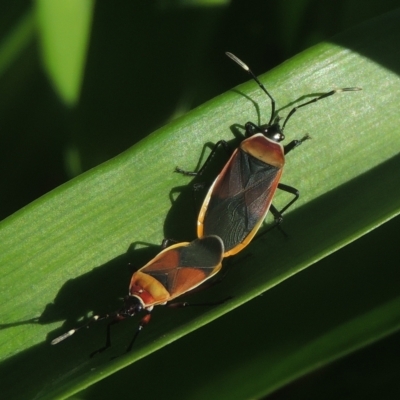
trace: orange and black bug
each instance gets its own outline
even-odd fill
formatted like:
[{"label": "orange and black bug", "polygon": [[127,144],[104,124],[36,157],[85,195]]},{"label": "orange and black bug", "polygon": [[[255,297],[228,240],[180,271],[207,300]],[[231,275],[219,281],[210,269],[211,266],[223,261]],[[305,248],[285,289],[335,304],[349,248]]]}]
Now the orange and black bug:
[{"label": "orange and black bug", "polygon": [[[113,314],[100,316],[94,315],[87,324],[71,330],[53,340],[51,344],[56,344],[73,335],[78,330],[87,326],[93,322],[107,318],[112,318],[107,326],[107,333],[105,346],[94,352],[90,356],[103,351],[111,346],[111,326],[127,318],[142,312],[146,313],[139,323],[138,328],[126,351],[130,351],[138,335],[145,325],[149,323],[154,306],[165,305],[172,300],[196,288],[216,274],[221,269],[224,250],[223,240],[216,236],[206,236],[188,243],[184,242],[173,245],[163,250],[147,264],[132,275],[129,287],[129,293],[125,298],[123,308]],[[169,306],[185,306],[189,303],[173,303]]]},{"label": "orange and black bug", "polygon": [[[197,236],[218,235],[223,240],[225,248],[224,257],[236,254],[249,244],[259,229],[270,209],[275,219],[275,224],[279,224],[282,220],[282,215],[299,197],[298,190],[290,186],[280,183],[282,173],[285,162],[285,155],[309,138],[308,134],[299,140],[294,140],[283,147],[281,143],[285,138],[283,131],[288,121],[297,109],[332,95],[338,92],[362,90],[356,87],[337,89],[323,94],[295,107],[291,110],[281,126],[278,117],[275,112],[275,101],[267,90],[246,64],[231,53],[226,53],[229,57],[250,74],[271,101],[271,115],[268,124],[258,126],[250,121],[245,124],[246,137],[232,154],[229,160],[211,186],[202,205],[198,218]],[[279,212],[271,203],[277,188],[290,193],[294,196]],[[229,147],[225,141],[221,140],[217,143],[201,169],[197,172],[188,172],[176,167],[176,172],[192,176],[201,174],[214,155],[218,146]]]}]

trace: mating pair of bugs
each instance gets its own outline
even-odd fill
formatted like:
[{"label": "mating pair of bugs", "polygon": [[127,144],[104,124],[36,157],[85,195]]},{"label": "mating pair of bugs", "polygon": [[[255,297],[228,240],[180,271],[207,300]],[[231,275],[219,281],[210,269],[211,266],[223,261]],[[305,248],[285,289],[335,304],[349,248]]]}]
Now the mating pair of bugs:
[{"label": "mating pair of bugs", "polygon": [[[130,351],[139,333],[150,320],[151,312],[156,305],[164,305],[178,297],[196,288],[219,272],[222,267],[223,258],[234,255],[246,247],[257,233],[269,210],[273,213],[276,225],[281,222],[283,213],[298,199],[299,193],[295,188],[279,183],[285,161],[285,155],[309,138],[308,134],[299,140],[294,140],[283,147],[281,143],[285,138],[283,132],[287,123],[296,110],[307,105],[340,92],[361,90],[356,87],[338,89],[325,93],[295,107],[289,112],[281,127],[275,111],[275,100],[246,64],[231,53],[225,54],[248,72],[271,101],[271,115],[267,124],[259,126],[249,121],[245,126],[246,137],[232,155],[209,189],[200,211],[197,222],[197,239],[191,242],[178,243],[164,249],[153,259],[132,275],[128,294],[125,298],[123,308],[112,314],[103,316],[95,315],[87,324],[69,331],[53,340],[51,344],[56,344],[71,336],[78,330],[95,321],[107,318],[111,319],[107,326],[106,345],[90,355],[101,352],[111,346],[111,326],[125,319],[141,312],[145,313],[126,351]],[[271,204],[277,188],[293,194],[293,199],[279,211]],[[176,171],[190,176],[201,175],[219,145],[229,148],[225,141],[218,141],[202,168],[197,172],[187,172],[177,167]],[[172,303],[172,305],[186,305],[189,303]]]}]

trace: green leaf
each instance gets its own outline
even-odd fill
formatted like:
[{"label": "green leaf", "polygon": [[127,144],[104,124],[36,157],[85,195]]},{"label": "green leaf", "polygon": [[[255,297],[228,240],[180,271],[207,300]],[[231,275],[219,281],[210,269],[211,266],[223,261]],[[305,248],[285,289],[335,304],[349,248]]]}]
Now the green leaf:
[{"label": "green leaf", "polygon": [[[122,398],[128,396],[131,387],[120,383],[133,381],[138,383],[135,387],[135,396],[141,398],[149,394],[148,380],[157,379],[157,385],[151,386],[151,397],[160,398],[169,386],[177,399],[231,399],[258,398],[318,368],[317,372],[296,382],[273,397],[280,399],[325,399],[349,398],[391,398],[394,387],[398,387],[398,371],[396,367],[400,350],[395,343],[399,340],[398,324],[399,295],[398,286],[400,275],[397,261],[398,245],[387,239],[396,236],[400,223],[398,217],[338,251],[269,291],[193,333],[107,378],[80,394],[84,399],[107,398]],[[397,334],[352,356],[362,358],[362,363],[350,362],[347,357],[321,370],[322,366],[390,333],[397,328]],[[223,284],[237,280],[236,271],[231,271]],[[367,396],[376,392],[379,387],[379,396]],[[366,378],[367,369],[372,370],[370,377]]]},{"label": "green leaf", "polygon": [[[188,179],[172,172],[176,165],[189,169],[194,168],[205,144],[222,139],[231,140],[238,124],[268,119],[269,106],[266,97],[253,82],[249,82],[212,100],[159,130],[119,156],[89,171],[39,199],[2,222],[0,226],[0,247],[2,323],[0,354],[5,398],[66,398],[210,322],[352,242],[394,217],[400,211],[398,178],[400,137],[397,133],[397,117],[400,92],[399,61],[395,55],[399,36],[397,11],[339,36],[336,43],[323,43],[302,53],[261,77],[281,108],[280,115],[285,116],[293,106],[316,94],[338,87],[360,86],[364,91],[341,93],[298,111],[288,124],[285,133],[288,139],[300,138],[307,132],[314,138],[289,155],[282,181],[301,190],[301,197],[286,218],[283,229],[290,235],[285,241],[278,229],[254,241],[234,262],[223,284],[195,297],[212,301],[234,294],[233,299],[213,309],[155,310],[152,322],[140,336],[132,353],[110,360],[112,356],[122,354],[136,327],[137,320],[119,324],[113,331],[113,348],[91,360],[87,355],[104,343],[104,324],[99,323],[56,346],[49,346],[50,340],[74,326],[91,312],[109,312],[121,306],[117,298],[126,295],[129,279],[128,260],[140,267],[156,253],[157,248],[136,245],[128,250],[132,242],[160,243],[163,237],[193,240],[195,224],[191,191],[188,186],[177,196],[180,187],[188,183]],[[253,336],[260,349],[259,360],[248,359],[252,367],[269,377],[243,386],[248,396],[270,392],[301,374],[398,329],[399,312],[398,299],[394,297],[385,302],[369,303],[369,309],[348,314],[346,301],[337,307],[336,324],[311,327],[311,340],[298,328],[300,320],[293,327],[282,302],[263,304],[262,308],[272,306],[294,336],[277,351],[262,346],[272,338]],[[161,351],[151,356],[154,368],[136,371],[131,381],[121,380],[132,395],[139,385],[151,391],[150,380],[164,373],[181,386],[179,372],[168,369],[169,360]],[[246,375],[221,367],[218,374],[209,375],[205,368],[194,380],[200,387],[207,378],[227,394],[232,394],[232,383]],[[251,332],[238,345],[232,344],[231,353],[239,354],[241,363],[246,362],[247,344],[254,341]],[[351,264],[334,274],[337,292],[353,270]],[[285,282],[283,298],[292,296],[292,287]],[[288,199],[280,192],[275,200],[278,207]],[[236,331],[229,327],[223,335],[227,338],[235,337]],[[283,332],[276,330],[273,338],[283,337]],[[352,333],[347,341],[342,339],[350,329]],[[191,391],[193,399],[203,393]],[[190,390],[181,397],[189,398]],[[333,318],[332,313],[321,320]],[[202,350],[195,341],[192,346]]]}]

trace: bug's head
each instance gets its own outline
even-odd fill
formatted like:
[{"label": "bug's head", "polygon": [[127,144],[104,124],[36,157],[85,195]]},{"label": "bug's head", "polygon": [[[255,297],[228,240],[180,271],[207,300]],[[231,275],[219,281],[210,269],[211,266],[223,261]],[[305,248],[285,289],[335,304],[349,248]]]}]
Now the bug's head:
[{"label": "bug's head", "polygon": [[138,297],[129,295],[125,297],[124,301],[124,305],[123,309],[119,312],[119,314],[125,317],[131,317],[141,312],[144,308],[142,301],[138,298]]},{"label": "bug's head", "polygon": [[275,142],[280,142],[284,140],[285,136],[283,132],[279,123],[279,122],[278,118],[272,125],[265,125],[261,126],[262,132],[267,138]]},{"label": "bug's head", "polygon": [[285,136],[279,123],[278,117],[273,124],[267,124],[259,126],[255,125],[252,123],[247,123],[245,127],[246,131],[246,137],[249,137],[258,133],[260,133],[270,140],[278,143],[284,140]]}]

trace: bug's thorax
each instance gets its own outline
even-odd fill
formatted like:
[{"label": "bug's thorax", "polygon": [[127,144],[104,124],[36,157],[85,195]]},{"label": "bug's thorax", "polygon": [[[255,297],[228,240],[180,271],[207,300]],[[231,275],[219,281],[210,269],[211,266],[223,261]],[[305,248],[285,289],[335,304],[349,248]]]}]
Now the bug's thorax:
[{"label": "bug's thorax", "polygon": [[129,288],[129,292],[130,296],[138,297],[142,302],[145,308],[147,308],[150,306],[158,304],[162,304],[169,300],[170,296],[169,292],[166,289],[159,281],[150,275],[142,272],[138,271],[133,274],[130,284]]},{"label": "bug's thorax", "polygon": [[241,143],[240,148],[247,153],[256,158],[267,164],[280,168],[284,167],[285,160],[284,153],[284,149],[281,143],[275,141],[268,138],[261,133],[257,133],[246,139]]}]

